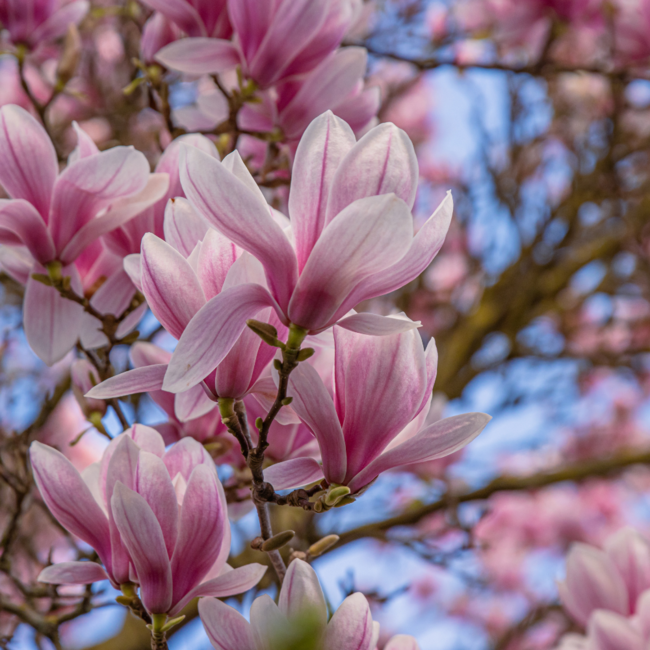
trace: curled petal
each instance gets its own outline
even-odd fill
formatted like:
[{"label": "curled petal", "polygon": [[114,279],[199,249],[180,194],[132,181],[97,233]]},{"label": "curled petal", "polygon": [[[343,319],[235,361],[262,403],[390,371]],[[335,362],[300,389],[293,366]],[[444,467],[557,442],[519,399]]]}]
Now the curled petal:
[{"label": "curled petal", "polygon": [[133,563],[140,586],[141,597],[144,605],[150,613],[166,613],[171,605],[172,593],[172,573],[163,535],[159,522],[150,507],[142,496],[118,482],[115,487],[111,503],[111,507],[117,527]]},{"label": "curled petal", "polygon": [[98,553],[105,564],[110,561],[110,547],[108,521],[89,489],[68,459],[55,449],[37,442],[33,442],[30,449],[30,457],[35,479],[43,498],[51,512],[66,529],[93,547]]},{"label": "curled petal", "polygon": [[218,597],[222,598],[244,593],[258,584],[268,567],[256,563],[252,563],[247,565],[225,572],[215,578],[203,582],[192,590],[174,606],[170,614],[174,615],[182,610],[185,605],[194,598],[213,597]]},{"label": "curled petal", "polygon": [[167,364],[155,364],[134,369],[110,378],[92,388],[85,396],[97,399],[110,399],[134,394],[160,390],[162,386],[164,377],[167,370]]},{"label": "curled petal", "polygon": [[333,401],[316,370],[310,365],[302,363],[290,375],[288,394],[293,398],[292,405],[295,412],[314,434],[318,441],[323,461],[323,469],[326,477],[330,482],[341,483],[345,477],[347,465],[345,443],[343,433]]},{"label": "curled petal", "polygon": [[46,568],[39,574],[37,580],[44,583],[64,585],[73,584],[90,584],[98,581],[107,580],[108,576],[103,567],[95,562],[71,561],[73,562],[65,562],[53,565]]},{"label": "curled petal", "polygon": [[200,600],[198,605],[200,618],[213,646],[217,650],[257,650],[250,625],[243,616],[234,609],[215,598],[206,598]]},{"label": "curled petal", "polygon": [[318,578],[313,568],[304,561],[297,559],[291,562],[287,570],[280,593],[278,605],[281,612],[289,618],[298,617],[308,611],[311,615],[315,615],[323,626],[327,623],[327,607]]},{"label": "curled petal", "polygon": [[44,220],[32,204],[22,199],[10,200],[0,200],[0,242],[10,244],[20,243],[26,246],[33,257],[42,264],[54,259],[55,255],[54,245],[48,231]]},{"label": "curled petal", "polygon": [[482,413],[469,413],[448,418],[439,421],[427,427],[410,439],[386,451],[364,468],[360,473],[355,476],[349,484],[350,489],[355,492],[365,485],[369,483],[381,473],[393,468],[417,462],[423,462],[446,456],[462,448],[479,435],[490,420],[490,416]]},{"label": "curled petal", "polygon": [[233,287],[224,291],[207,302],[191,320],[182,335],[170,362],[163,385],[164,390],[176,393],[184,391],[198,384],[214,370],[230,351],[246,325],[246,320],[253,317],[265,307],[276,305],[266,288],[256,284],[246,284]]},{"label": "curled petal", "polygon": [[0,182],[10,196],[15,199],[24,199],[34,206],[43,219],[47,222],[53,188],[58,174],[58,164],[55,150],[44,128],[26,110],[14,105],[5,105],[0,110]]},{"label": "curled petal", "polygon": [[361,593],[354,593],[346,598],[334,614],[327,626],[323,639],[323,648],[335,648],[339,650],[371,650],[370,643],[373,636],[373,622],[367,600]]},{"label": "curled petal", "polygon": [[264,479],[272,485],[277,490],[293,489],[323,479],[323,469],[315,459],[306,457],[290,459],[273,465],[264,470]]},{"label": "curled petal", "polygon": [[217,74],[233,68],[239,64],[239,56],[236,48],[230,41],[212,38],[196,37],[182,39],[169,44],[163,48],[155,55],[155,59],[167,68],[194,75]]}]

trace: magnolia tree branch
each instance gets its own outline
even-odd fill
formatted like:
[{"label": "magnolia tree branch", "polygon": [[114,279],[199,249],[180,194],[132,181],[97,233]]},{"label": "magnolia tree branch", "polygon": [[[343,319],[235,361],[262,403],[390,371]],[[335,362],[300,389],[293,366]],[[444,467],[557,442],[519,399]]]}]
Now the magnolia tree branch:
[{"label": "magnolia tree branch", "polygon": [[267,324],[253,321],[248,323],[255,332],[259,334],[265,342],[280,348],[282,352],[282,361],[276,360],[275,365],[278,375],[278,387],[275,399],[265,418],[258,418],[256,425],[259,431],[258,442],[255,447],[249,431],[245,408],[243,402],[228,398],[219,398],[219,407],[223,423],[239,442],[242,452],[252,476],[252,498],[259,518],[262,541],[259,548],[267,553],[281,584],[286,572],[286,566],[278,549],[293,537],[293,532],[288,538],[285,532],[274,536],[268,509],[268,503],[289,502],[277,495],[272,485],[264,480],[263,466],[265,458],[265,452],[269,445],[268,438],[271,426],[282,407],[289,404],[291,399],[287,397],[289,377],[300,361],[301,345],[308,332],[291,324],[286,344],[277,340],[277,331]]},{"label": "magnolia tree branch", "polygon": [[499,492],[532,490],[567,481],[582,481],[596,477],[604,477],[621,471],[633,465],[650,465],[650,448],[642,451],[627,451],[611,458],[584,461],[549,472],[543,472],[526,476],[499,476],[481,488],[474,490],[447,494],[437,501],[381,521],[368,524],[340,533],[340,540],[337,547],[365,538],[388,540],[387,534],[389,530],[396,527],[417,525],[422,519],[439,512],[455,507],[459,504],[485,500]]}]

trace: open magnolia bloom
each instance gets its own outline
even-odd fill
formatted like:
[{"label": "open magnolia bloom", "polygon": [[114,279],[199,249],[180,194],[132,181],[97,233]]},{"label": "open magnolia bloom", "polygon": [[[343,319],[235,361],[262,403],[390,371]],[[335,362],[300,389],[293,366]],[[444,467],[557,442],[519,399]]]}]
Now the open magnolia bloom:
[{"label": "open magnolia bloom", "polygon": [[572,546],[566,561],[566,579],[557,586],[562,603],[575,620],[586,626],[592,614],[597,610],[606,610],[625,616],[634,614],[641,594],[650,588],[650,544],[636,531],[630,527],[622,529],[607,539],[603,550],[583,543],[577,543]]},{"label": "open magnolia bloom", "polygon": [[[41,274],[51,273],[64,277],[69,276],[72,289],[80,295],[82,290],[79,272],[73,263],[98,238],[130,220],[164,196],[168,186],[168,174],[150,174],[149,164],[143,154],[130,147],[119,146],[99,153],[88,135],[77,127],[78,145],[70,157],[67,166],[60,174],[55,150],[45,130],[30,114],[20,107],[9,105],[0,108],[0,183],[12,198],[0,201],[0,243],[21,248],[31,259],[33,272]],[[61,297],[56,289],[33,279],[30,272],[26,285],[24,308],[25,334],[30,345],[37,355],[50,365],[59,360],[75,345],[82,324],[83,310],[79,304]]]},{"label": "open magnolia bloom", "polygon": [[181,337],[165,377],[164,389],[174,392],[184,391],[203,380],[223,359],[237,339],[246,322],[264,308],[272,305],[283,322],[312,335],[335,325],[366,334],[383,335],[417,327],[416,323],[367,313],[349,315],[352,308],[364,300],[383,295],[405,285],[426,269],[441,247],[452,216],[452,203],[449,195],[414,237],[411,211],[417,190],[418,166],[412,144],[404,132],[391,124],[381,124],[356,142],[353,132],[345,122],[328,112],[313,121],[302,138],[297,151],[289,200],[291,230],[282,227],[236,151],[220,162],[189,146],[181,156],[180,170],[182,187],[194,209],[233,242],[256,257],[263,265],[268,289],[260,284],[241,284],[213,298],[194,316]]},{"label": "open magnolia bloom", "polygon": [[[192,37],[176,41],[161,50],[155,58],[168,68],[195,75],[220,73],[240,65],[244,76],[253,79],[260,87],[265,88],[282,81],[311,71],[338,47],[345,33],[352,23],[361,4],[359,0],[238,0],[228,2],[228,12],[237,41],[206,37],[219,35],[207,27],[202,34],[192,26],[189,17],[192,10],[189,3],[181,0],[146,0],[146,4],[165,14]],[[204,4],[214,16],[225,3],[221,0],[193,4],[198,7],[193,13],[205,14]],[[176,16],[185,16],[186,28]]]},{"label": "open magnolia bloom", "polygon": [[[244,282],[265,282],[264,275],[257,260],[234,245],[216,230],[212,229],[199,218],[185,199],[179,198],[169,202],[165,218],[165,241],[149,232],[142,238],[142,255],[127,258],[127,267],[144,295],[152,311],[166,330],[179,340],[192,317],[212,298],[228,288]],[[201,383],[177,394],[175,400],[175,416],[182,422],[202,416],[214,408],[219,397],[241,399],[256,389],[256,383],[273,358],[275,349],[262,341],[255,333],[247,328],[240,332],[237,341],[219,365],[206,374]],[[143,366],[111,378],[89,391],[91,397],[106,399],[144,392],[162,390],[167,363],[156,363]],[[286,329],[269,309],[263,315],[282,331]]]},{"label": "open magnolia bloom", "polygon": [[86,0],[78,0],[70,2],[64,2],[60,0],[3,0],[0,4],[0,23],[8,33],[11,41],[15,44],[24,44],[31,48],[36,48],[41,45],[59,38],[65,34],[71,24],[78,25],[87,13],[91,4]]},{"label": "open magnolia bloom", "polygon": [[[202,599],[199,603],[199,613],[203,624],[214,647],[218,650],[284,650],[289,647],[307,650],[375,650],[379,634],[379,625],[373,622],[368,602],[363,594],[355,593],[347,597],[328,622],[327,605],[315,571],[304,561],[296,559],[289,566],[279,596],[278,605],[266,594],[253,601],[250,613],[250,623],[234,609],[216,599]],[[418,644],[412,637],[401,635],[395,637],[385,646],[385,650],[419,650]]]},{"label": "open magnolia bloom", "polygon": [[[382,337],[373,337],[336,327],[334,334],[335,350],[334,398],[328,391],[316,370],[306,363],[299,364],[290,377],[288,394],[293,398],[292,408],[318,439],[322,460],[322,472],[330,484],[347,485],[353,495],[365,487],[381,473],[396,467],[447,456],[468,444],[479,434],[490,420],[490,416],[482,413],[469,413],[444,419],[422,428],[430,407],[437,366],[437,353],[434,341],[430,341],[425,351],[419,332],[412,330]],[[300,469],[306,473],[302,484],[313,481],[316,460],[304,459]],[[284,462],[273,466],[273,475],[281,478]],[[297,485],[300,479],[296,474],[293,478]]]},{"label": "open magnolia bloom", "polygon": [[131,429],[113,439],[99,463],[92,465],[81,476],[59,451],[37,442],[32,443],[31,460],[36,482],[47,506],[62,526],[95,549],[103,565],[92,562],[66,562],[47,567],[39,577],[39,581],[57,584],[86,584],[107,579],[127,593],[137,585],[145,608],[152,614],[177,614],[191,599],[201,596],[225,596],[242,593],[258,583],[266,569],[258,563],[232,570],[226,563],[230,548],[230,531],[225,496],[212,459],[199,443],[187,437],[166,452],[162,437],[155,429],[136,424]]}]

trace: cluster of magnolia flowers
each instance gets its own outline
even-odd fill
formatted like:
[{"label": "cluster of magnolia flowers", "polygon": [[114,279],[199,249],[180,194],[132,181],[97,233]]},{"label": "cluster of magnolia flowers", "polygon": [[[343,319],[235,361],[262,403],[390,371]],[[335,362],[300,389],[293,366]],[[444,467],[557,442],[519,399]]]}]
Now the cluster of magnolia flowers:
[{"label": "cluster of magnolia flowers", "polygon": [[[91,387],[98,377],[87,361],[77,360],[73,371],[79,393],[86,390],[85,412],[101,416],[109,399],[146,391],[169,413],[171,423],[160,432],[137,424],[111,441],[100,462],[80,475],[60,452],[39,443],[32,444],[31,462],[42,496],[59,523],[95,550],[100,562],[67,562],[46,568],[39,579],[56,584],[87,584],[108,578],[128,605],[138,593],[156,634],[165,634],[191,598],[228,597],[256,586],[266,568],[254,563],[234,570],[225,564],[230,548],[227,506],[214,461],[201,442],[237,435],[244,454],[227,454],[216,462],[243,465],[258,452],[264,466],[255,500],[279,490],[317,486],[300,492],[300,506],[319,511],[354,501],[383,471],[452,454],[477,436],[490,418],[483,414],[461,415],[431,423],[427,419],[438,360],[434,341],[425,347],[414,323],[404,316],[354,312],[354,305],[404,286],[426,269],[442,244],[453,210],[449,195],[414,237],[412,214],[418,176],[417,160],[409,138],[392,124],[379,125],[357,141],[349,125],[328,111],[310,124],[297,148],[288,203],[290,219],[270,206],[236,150],[220,161],[214,143],[200,135],[186,135],[170,144],[152,175],[142,154],[126,146],[99,152],[89,137],[77,127],[78,145],[60,174],[52,143],[38,122],[19,107],[0,108],[0,182],[12,198],[0,203],[3,266],[25,284],[24,327],[30,346],[49,364],[61,359],[80,341],[83,350],[99,349],[111,341],[127,342],[147,306],[178,344],[172,355],[146,341],[134,343],[131,354],[134,368]],[[346,600],[329,622],[316,575],[301,559],[292,560],[276,607],[266,596],[254,602],[250,624],[229,607],[213,600],[201,602],[201,616],[216,648],[257,648],[271,627],[281,636],[304,606],[311,610],[322,648],[375,648],[377,636],[365,598],[357,593]],[[163,238],[149,231],[158,210],[164,211]],[[412,638],[396,638],[388,648],[415,648]],[[88,300],[83,295],[101,274],[107,278]]]},{"label": "cluster of magnolia flowers", "polygon": [[558,650],[645,650],[650,640],[650,543],[633,528],[624,528],[607,539],[603,549],[580,543],[574,545],[567,556],[566,567],[566,579],[558,585],[560,598],[566,610],[579,626],[586,629],[586,635],[568,634],[562,638]]}]

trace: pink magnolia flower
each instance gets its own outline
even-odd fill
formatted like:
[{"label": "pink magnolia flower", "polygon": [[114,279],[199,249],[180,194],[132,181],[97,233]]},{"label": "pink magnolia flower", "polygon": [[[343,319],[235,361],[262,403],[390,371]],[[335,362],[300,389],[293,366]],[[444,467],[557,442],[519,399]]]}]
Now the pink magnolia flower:
[{"label": "pink magnolia flower", "polygon": [[70,24],[78,25],[89,10],[90,4],[87,0],[68,2],[57,0],[0,0],[0,24],[8,31],[12,42],[17,45],[24,44],[31,48],[56,39],[64,35]]},{"label": "pink magnolia flower", "polygon": [[[172,336],[179,340],[193,316],[211,299],[229,287],[244,281],[265,280],[257,261],[248,254],[241,255],[242,251],[215,230],[211,229],[198,218],[187,201],[181,198],[170,202],[165,220],[165,231],[167,242],[150,233],[143,237],[139,285],[153,313]],[[239,336],[235,344],[217,367],[210,370],[202,379],[201,383],[177,394],[175,400],[175,415],[182,422],[199,417],[211,411],[219,398],[241,399],[255,389],[255,385],[275,354],[275,349],[263,341],[247,327]],[[162,390],[167,365],[163,363],[143,366],[111,378],[89,392],[89,396],[104,399],[142,392]],[[276,318],[278,327],[284,327]]]},{"label": "pink magnolia flower", "polygon": [[604,551],[582,543],[573,545],[567,557],[565,581],[558,584],[559,595],[568,612],[581,624],[587,625],[594,610],[607,610],[625,617],[634,613],[639,596],[650,587],[650,545],[638,532],[630,528],[624,528],[606,540]]},{"label": "pink magnolia flower", "polygon": [[[18,106],[5,106],[0,109],[0,183],[13,199],[0,201],[0,243],[24,248],[22,254],[32,256],[32,271],[47,274],[46,264],[59,262],[61,275],[71,277],[71,286],[80,295],[82,288],[78,270],[72,263],[99,237],[128,221],[154,203],[165,193],[168,183],[167,175],[149,173],[149,166],[144,155],[129,147],[117,147],[98,154],[90,138],[78,128],[78,146],[70,157],[66,168],[59,175],[56,153],[45,131],[32,116]],[[80,305],[62,298],[55,289],[33,279],[30,274],[26,284],[24,309],[25,331],[29,344],[39,357],[50,365],[63,357],[76,342],[83,318],[83,311]]]},{"label": "pink magnolia flower", "polygon": [[400,466],[446,456],[465,446],[483,430],[490,417],[481,413],[473,413],[447,418],[422,429],[431,401],[437,363],[437,352],[432,339],[425,351],[419,334],[414,330],[381,337],[373,337],[337,328],[334,335],[336,354],[334,400],[330,395],[317,372],[309,364],[300,364],[290,377],[289,395],[293,396],[292,407],[318,440],[322,458],[324,476],[331,483],[347,485],[354,494],[369,484],[382,472]]},{"label": "pink magnolia flower", "polygon": [[[365,87],[364,77],[367,64],[367,54],[365,49],[358,47],[346,47],[333,52],[308,74],[260,93],[261,103],[246,103],[237,118],[241,129],[270,132],[276,127],[281,128],[284,141],[293,144],[298,141],[309,124],[324,111],[329,110],[347,122],[356,134],[361,134],[375,118],[380,105],[379,87]],[[220,91],[216,90],[198,99],[198,111],[216,125],[227,117],[227,108],[224,116],[224,101]]]},{"label": "pink magnolia flower", "polygon": [[259,284],[243,284],[225,291],[208,302],[187,325],[169,365],[163,388],[176,393],[198,384],[221,362],[241,333],[247,320],[266,307],[273,306],[281,320],[313,335],[335,325],[370,334],[380,335],[417,327],[415,323],[368,313],[348,315],[359,302],[393,291],[414,279],[427,267],[442,245],[452,214],[452,201],[449,195],[414,237],[411,211],[417,190],[418,170],[416,155],[407,136],[392,124],[381,124],[356,142],[349,125],[328,111],[313,122],[304,134],[297,151],[289,200],[290,221],[279,222],[236,151],[220,162],[193,148],[186,148],[181,158],[181,183],[194,209],[237,245],[256,256],[264,268],[268,289]]},{"label": "pink magnolia flower", "polygon": [[[310,72],[338,47],[346,31],[353,21],[357,10],[358,0],[231,0],[227,5],[236,40],[232,42],[218,38],[191,38],[179,40],[165,47],[158,53],[157,60],[168,68],[191,74],[213,74],[222,72],[240,65],[244,75],[252,79],[263,89],[290,78]],[[166,5],[190,4],[186,2],[168,2],[147,0],[148,4],[166,14]]]},{"label": "pink magnolia flower", "polygon": [[145,64],[153,64],[155,56],[160,49],[179,38],[180,34],[176,24],[170,20],[163,14],[159,12],[154,12],[154,14],[148,19],[143,27],[140,43],[140,57]]},{"label": "pink magnolia flower", "polygon": [[[304,635],[309,630],[309,641],[316,641],[322,650],[375,650],[379,633],[379,625],[373,622],[368,602],[362,593],[354,593],[346,598],[329,621],[326,602],[315,571],[303,560],[294,560],[289,566],[279,596],[278,605],[267,595],[261,596],[252,603],[249,622],[233,608],[216,599],[201,599],[198,604],[201,620],[214,647],[218,650],[273,650],[287,647],[299,635]],[[419,650],[417,643],[411,636],[399,635],[391,640],[385,648],[389,650]],[[310,621],[314,628],[306,628]]]},{"label": "pink magnolia flower", "polygon": [[228,0],[143,0],[144,4],[150,7],[174,24],[179,29],[190,37],[211,37],[215,39],[228,39],[232,32],[227,8]]},{"label": "pink magnolia flower", "polygon": [[232,570],[226,563],[230,548],[230,530],[227,516],[225,495],[211,458],[199,443],[191,439],[185,439],[167,451],[159,433],[148,427],[137,425],[115,438],[105,451],[101,461],[79,474],[65,457],[53,448],[34,442],[31,448],[31,460],[37,485],[50,511],[65,528],[95,549],[103,565],[92,562],[66,562],[47,567],[39,577],[39,581],[57,584],[87,584],[108,578],[116,588],[134,583],[139,585],[141,600],[149,612],[176,614],[192,599],[199,596],[227,596],[244,592],[258,583],[266,568],[256,564]]}]

